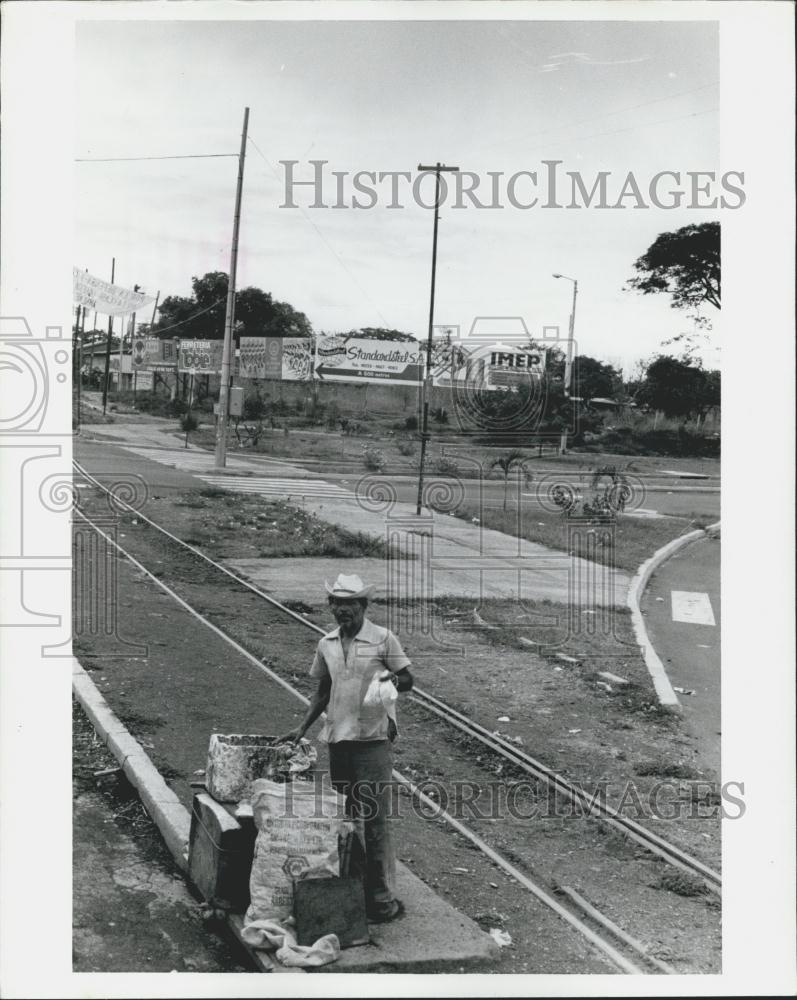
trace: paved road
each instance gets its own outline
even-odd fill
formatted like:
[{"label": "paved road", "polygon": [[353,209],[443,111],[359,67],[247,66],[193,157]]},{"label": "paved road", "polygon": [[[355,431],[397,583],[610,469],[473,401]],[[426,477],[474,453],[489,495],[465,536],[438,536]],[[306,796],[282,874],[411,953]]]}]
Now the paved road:
[{"label": "paved road", "polygon": [[720,582],[721,540],[706,538],[687,546],[670,559],[654,574],[643,598],[642,607],[651,640],[662,661],[673,685],[695,693],[679,694],[686,721],[697,738],[700,758],[704,766],[720,776],[720,693],[721,689]]}]

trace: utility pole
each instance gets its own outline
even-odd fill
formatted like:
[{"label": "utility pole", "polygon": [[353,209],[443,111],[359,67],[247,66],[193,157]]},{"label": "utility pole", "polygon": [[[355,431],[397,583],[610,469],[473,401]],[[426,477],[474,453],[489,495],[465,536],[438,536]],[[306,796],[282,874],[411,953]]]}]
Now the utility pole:
[{"label": "utility pole", "polygon": [[230,384],[235,304],[236,279],[241,203],[249,112],[247,106],[244,111],[243,127],[239,160],[230,265],[226,311],[219,404],[219,413],[216,427],[215,468],[222,468],[226,467],[226,438],[227,434]]},{"label": "utility pole", "polygon": [[[108,316],[108,327],[107,346],[105,364],[103,388],[103,415],[105,415],[107,405],[111,347],[112,343],[113,321],[112,315]],[[115,258],[112,258],[111,280],[111,284],[114,284],[115,270]]]},{"label": "utility pole", "polygon": [[[573,296],[569,324],[569,332],[563,386],[565,398],[569,398],[571,394],[572,366],[573,361],[574,329],[578,284],[577,279],[559,273],[553,274],[553,278],[571,281],[573,285]],[[562,433],[560,450],[563,455],[566,449],[567,430]],[[575,419],[576,410],[574,402],[573,407],[573,415]]]},{"label": "utility pole", "polygon": [[82,374],[83,346],[85,338],[85,329],[86,309],[85,305],[82,310],[81,325],[78,347],[78,370],[77,393],[77,409],[78,417],[77,421],[78,429],[80,428],[80,413],[82,386]]},{"label": "utility pole", "polygon": [[460,168],[446,166],[437,161],[436,166],[426,166],[419,164],[418,171],[435,171],[435,193],[430,303],[425,376],[423,384],[423,399],[420,454],[416,514],[421,515],[425,458],[428,436],[428,416],[432,377],[431,368],[436,274],[437,245],[440,198],[440,176],[442,172],[458,172]]},{"label": "utility pole", "polygon": [[73,338],[72,368],[73,380],[73,406],[76,406],[76,412],[73,417],[73,430],[79,429],[79,409],[80,405],[79,396],[78,346],[81,314],[81,306],[78,305],[76,311]]}]

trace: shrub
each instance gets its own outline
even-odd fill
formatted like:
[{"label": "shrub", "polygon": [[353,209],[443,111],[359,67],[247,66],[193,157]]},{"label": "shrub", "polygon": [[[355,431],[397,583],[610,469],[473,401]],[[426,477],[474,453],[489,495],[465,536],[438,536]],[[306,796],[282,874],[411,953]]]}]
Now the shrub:
[{"label": "shrub", "polygon": [[434,472],[442,476],[453,477],[459,478],[460,474],[460,470],[456,462],[449,457],[442,456],[433,464]]},{"label": "shrub", "polygon": [[410,456],[414,454],[416,450],[415,442],[411,439],[402,440],[397,443],[397,449],[402,456]]},{"label": "shrub", "polygon": [[431,411],[432,418],[437,424],[448,424],[448,413],[446,409],[442,407],[437,407]]},{"label": "shrub", "polygon": [[418,426],[418,419],[415,415],[411,415],[406,418],[404,422],[404,429],[409,431],[413,431],[417,430]]},{"label": "shrub", "polygon": [[257,394],[256,395],[245,398],[243,408],[243,419],[250,421],[261,421],[270,408],[268,403],[261,395]]},{"label": "shrub", "polygon": [[199,422],[196,416],[193,413],[189,412],[182,415],[180,422],[181,429],[186,432],[189,432],[197,430],[199,426]]},{"label": "shrub", "polygon": [[383,453],[378,449],[372,446],[366,446],[363,450],[363,461],[366,468],[370,471],[380,472],[384,470],[385,462]]}]

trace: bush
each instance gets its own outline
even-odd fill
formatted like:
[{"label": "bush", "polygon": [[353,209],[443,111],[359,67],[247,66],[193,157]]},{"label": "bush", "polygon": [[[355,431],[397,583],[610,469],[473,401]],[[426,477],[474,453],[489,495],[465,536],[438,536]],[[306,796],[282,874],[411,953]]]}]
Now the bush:
[{"label": "bush", "polygon": [[363,461],[367,470],[377,472],[383,471],[385,464],[385,459],[383,453],[378,449],[372,446],[366,446],[363,450]]},{"label": "bush", "polygon": [[196,416],[192,413],[189,412],[182,415],[180,422],[181,429],[186,432],[189,432],[197,430],[199,426],[199,422]]},{"label": "bush", "polygon": [[606,452],[618,454],[687,457],[719,457],[721,449],[720,438],[701,434],[682,426],[677,429],[638,430],[630,427],[620,427],[607,431],[590,441],[588,445],[582,446],[581,450],[585,451]]},{"label": "bush", "polygon": [[261,395],[257,394],[245,398],[243,408],[243,419],[249,421],[261,421],[270,409],[268,402]]},{"label": "bush", "polygon": [[442,407],[437,407],[431,411],[432,418],[437,424],[448,424],[448,413],[446,409]]},{"label": "bush", "polygon": [[411,415],[406,418],[404,422],[404,429],[409,431],[413,431],[417,430],[418,426],[418,420],[415,415]]},{"label": "bush", "polygon": [[456,462],[449,457],[441,456],[434,464],[433,468],[435,473],[439,475],[448,477],[459,478],[460,474],[460,470]]},{"label": "bush", "polygon": [[411,439],[408,439],[397,442],[397,449],[402,456],[410,456],[415,454],[416,448],[415,441]]}]

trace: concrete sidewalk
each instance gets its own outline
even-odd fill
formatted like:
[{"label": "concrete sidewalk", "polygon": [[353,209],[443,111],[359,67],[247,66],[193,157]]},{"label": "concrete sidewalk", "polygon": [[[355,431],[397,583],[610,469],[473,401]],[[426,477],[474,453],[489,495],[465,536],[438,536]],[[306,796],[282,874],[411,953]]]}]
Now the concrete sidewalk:
[{"label": "concrete sidewalk", "polygon": [[[215,455],[203,449],[168,447],[168,438],[159,430],[146,430],[139,424],[103,426],[101,433],[138,456],[204,479],[211,476],[214,485],[257,492],[259,485],[246,483],[248,477],[262,478],[264,492],[272,478],[284,485],[285,499],[333,525],[394,543],[407,558],[386,560],[348,560],[348,568],[376,582],[378,595],[411,600],[454,596],[472,599],[548,600],[586,607],[625,605],[630,581],[628,574],[447,515],[427,510],[418,518],[413,503],[382,501],[377,493],[364,497],[335,486],[336,496],[313,496],[323,479],[294,464],[267,458],[228,457],[226,475],[214,473]],[[255,582],[285,598],[301,598],[338,564],[339,560],[309,559],[280,560],[244,559],[229,563]],[[307,494],[302,494],[302,481],[307,482]]]}]

